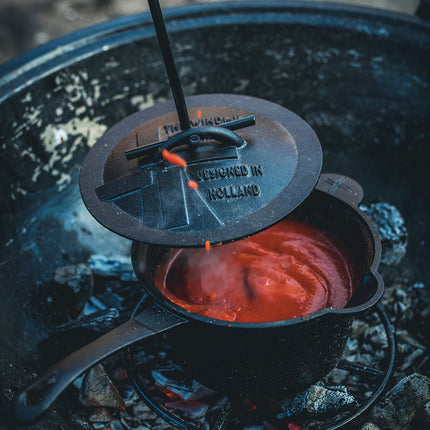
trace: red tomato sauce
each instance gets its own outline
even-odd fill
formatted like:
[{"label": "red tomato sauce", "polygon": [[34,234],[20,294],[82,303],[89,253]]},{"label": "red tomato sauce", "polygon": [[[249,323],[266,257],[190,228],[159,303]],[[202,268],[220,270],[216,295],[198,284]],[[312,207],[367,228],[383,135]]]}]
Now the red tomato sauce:
[{"label": "red tomato sauce", "polygon": [[247,322],[264,322],[290,319],[330,307],[341,308],[346,305],[355,289],[358,281],[354,263],[345,248],[336,240],[324,232],[309,224],[289,219],[285,219],[274,226],[249,238],[219,247],[212,247],[209,252],[204,249],[184,249],[172,251],[167,260],[156,270],[155,283],[158,289],[170,300],[189,311],[212,318],[230,321]]}]

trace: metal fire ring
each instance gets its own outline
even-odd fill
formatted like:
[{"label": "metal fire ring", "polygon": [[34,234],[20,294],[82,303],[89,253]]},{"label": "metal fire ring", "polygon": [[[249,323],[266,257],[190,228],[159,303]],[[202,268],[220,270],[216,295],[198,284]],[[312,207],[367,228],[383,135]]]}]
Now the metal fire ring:
[{"label": "metal fire ring", "polygon": [[[338,430],[344,428],[366,412],[381,396],[384,392],[393,372],[396,356],[396,342],[394,329],[381,305],[377,304],[374,309],[370,310],[376,312],[384,328],[388,341],[388,348],[387,353],[389,360],[387,367],[384,372],[371,368],[349,367],[350,372],[361,372],[376,375],[380,374],[385,376],[383,378],[368,401],[347,417],[336,423],[325,426],[319,427],[318,430]],[[123,357],[127,373],[131,379],[136,390],[145,403],[157,414],[170,424],[182,430],[201,430],[199,427],[177,416],[164,406],[153,399],[146,388],[140,382],[134,366],[131,348],[128,348],[124,353]],[[138,304],[130,318],[133,318],[136,313],[141,309],[148,297],[144,296]],[[215,430],[225,430],[222,427]]]}]

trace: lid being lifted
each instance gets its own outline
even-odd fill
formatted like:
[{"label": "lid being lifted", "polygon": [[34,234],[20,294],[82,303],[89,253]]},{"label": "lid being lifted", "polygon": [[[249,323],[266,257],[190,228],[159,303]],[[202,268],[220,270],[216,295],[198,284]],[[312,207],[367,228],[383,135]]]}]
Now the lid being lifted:
[{"label": "lid being lifted", "polygon": [[[233,95],[200,95],[187,98],[188,113],[192,128],[181,132],[173,102],[156,105],[126,118],[110,129],[90,150],[81,168],[80,185],[83,199],[90,212],[100,223],[117,233],[134,240],[173,247],[195,247],[232,241],[251,235],[272,225],[287,215],[301,203],[313,189],[319,177],[322,164],[322,151],[317,137],[309,125],[292,112],[276,104],[252,97]],[[161,156],[161,148],[166,148],[182,157],[186,161],[187,167],[171,164]],[[231,131],[244,126],[232,121],[248,118],[245,127],[236,132]],[[189,187],[188,181],[196,181],[198,188]],[[254,115],[255,125],[247,126],[252,119]]]}]

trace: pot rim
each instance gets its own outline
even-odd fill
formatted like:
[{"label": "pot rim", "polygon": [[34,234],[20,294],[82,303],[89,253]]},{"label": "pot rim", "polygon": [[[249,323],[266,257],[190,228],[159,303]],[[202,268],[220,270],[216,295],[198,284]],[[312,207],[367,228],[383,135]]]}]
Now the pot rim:
[{"label": "pot rim", "polygon": [[[378,270],[381,258],[381,243],[377,229],[367,214],[360,210],[358,206],[358,202],[354,202],[326,191],[322,189],[317,185],[315,189],[319,192],[330,195],[333,198],[337,199],[354,211],[363,221],[370,232],[373,239],[373,258],[367,273],[361,280],[359,284],[369,277],[373,278],[376,283],[376,290],[370,299],[356,306],[341,308],[325,308],[318,311],[291,319],[265,322],[238,322],[222,320],[207,317],[188,311],[172,302],[168,299],[155,287],[148,286],[142,282],[145,290],[160,306],[191,322],[195,321],[213,326],[236,329],[240,328],[253,329],[267,329],[296,326],[315,322],[325,316],[338,316],[351,317],[361,312],[368,310],[379,302],[384,292],[384,282],[382,277]],[[137,267],[136,256],[136,247],[148,245],[133,240],[132,247],[132,260],[133,268]]]}]

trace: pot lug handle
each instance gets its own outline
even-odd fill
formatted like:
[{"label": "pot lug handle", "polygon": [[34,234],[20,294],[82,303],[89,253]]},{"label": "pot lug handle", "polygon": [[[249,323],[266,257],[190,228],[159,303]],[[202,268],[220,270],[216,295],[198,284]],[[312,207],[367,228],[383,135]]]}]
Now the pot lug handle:
[{"label": "pot lug handle", "polygon": [[384,282],[382,277],[379,272],[371,271],[366,274],[360,282],[346,308],[344,309],[353,308],[356,313],[365,311],[377,304],[382,297],[384,292]]},{"label": "pot lug handle", "polygon": [[360,184],[351,178],[344,175],[332,173],[322,173],[315,188],[321,191],[325,192],[350,203],[356,206],[358,206],[362,199],[364,194],[363,190]]},{"label": "pot lug handle", "polygon": [[85,371],[110,355],[141,340],[160,334],[165,331],[189,322],[165,310],[153,302],[149,307],[145,309],[132,319],[114,329],[87,345],[71,354],[51,367],[20,392],[15,395],[13,402],[14,414],[18,421],[27,424],[31,423],[38,419],[52,404],[68,385]]}]

